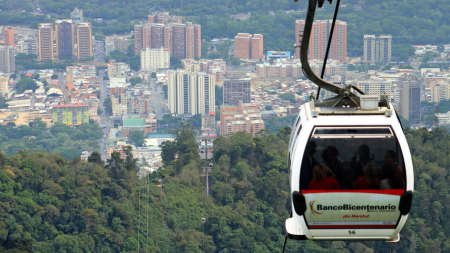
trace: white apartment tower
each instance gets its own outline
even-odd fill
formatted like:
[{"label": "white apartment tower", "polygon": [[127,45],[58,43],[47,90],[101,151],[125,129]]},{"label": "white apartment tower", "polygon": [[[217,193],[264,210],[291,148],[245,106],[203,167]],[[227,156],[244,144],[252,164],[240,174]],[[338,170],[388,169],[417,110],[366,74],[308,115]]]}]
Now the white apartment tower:
[{"label": "white apartment tower", "polygon": [[392,36],[388,35],[376,37],[375,35],[364,35],[364,55],[363,62],[368,64],[383,63],[389,63],[391,60],[391,54],[392,56],[391,50]]},{"label": "white apartment tower", "polygon": [[0,72],[7,73],[13,73],[15,70],[15,63],[14,46],[0,46]]},{"label": "white apartment tower", "polygon": [[184,70],[168,71],[168,98],[169,108],[172,114],[180,115],[185,114],[195,115],[198,114],[204,115],[215,111],[215,76],[200,72],[193,73]]},{"label": "white apartment tower", "polygon": [[148,71],[155,71],[159,69],[166,69],[170,67],[170,51],[167,49],[161,48],[163,47],[156,49],[147,47],[146,49],[141,50],[141,70]]}]

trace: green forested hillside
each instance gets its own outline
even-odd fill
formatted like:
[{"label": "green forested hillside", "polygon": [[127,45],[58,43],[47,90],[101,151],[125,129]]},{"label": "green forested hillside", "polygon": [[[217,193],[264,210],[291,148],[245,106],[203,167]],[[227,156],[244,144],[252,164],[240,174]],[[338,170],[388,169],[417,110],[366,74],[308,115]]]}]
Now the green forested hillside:
[{"label": "green forested hillside", "polygon": [[[130,156],[122,161],[116,152],[104,167],[97,154],[92,156],[89,163],[73,160],[69,162],[57,154],[20,152],[10,156],[0,155],[0,252],[21,252],[6,249],[33,248],[33,252],[137,252],[139,246],[140,252],[243,252],[280,252],[284,241],[284,220],[289,216],[290,206],[286,157],[290,128],[284,128],[275,134],[262,133],[255,137],[241,132],[228,139],[220,136],[215,142],[214,167],[212,172],[210,198],[205,197],[205,179],[198,156],[192,131],[186,128],[179,131],[177,141],[164,144],[165,168],[139,181],[136,177],[135,161]],[[449,190],[450,138],[445,130],[439,129],[429,132],[422,130],[405,130],[414,158],[416,188],[411,215],[401,234],[401,241],[395,245],[382,242],[334,242],[288,241],[287,252],[450,252]],[[178,160],[172,160],[178,151]],[[202,223],[201,218],[206,218],[206,223]]]},{"label": "green forested hillside", "polygon": [[21,150],[27,150],[31,152],[36,152],[42,150],[49,152],[58,152],[66,159],[71,159],[75,156],[80,156],[82,151],[93,151],[99,149],[98,141],[103,135],[100,127],[96,124],[84,124],[78,127],[73,127],[65,125],[61,123],[55,123],[53,127],[47,128],[46,124],[38,117],[27,125],[15,126],[14,122],[6,125],[0,125],[0,151],[8,155],[14,154]]}]

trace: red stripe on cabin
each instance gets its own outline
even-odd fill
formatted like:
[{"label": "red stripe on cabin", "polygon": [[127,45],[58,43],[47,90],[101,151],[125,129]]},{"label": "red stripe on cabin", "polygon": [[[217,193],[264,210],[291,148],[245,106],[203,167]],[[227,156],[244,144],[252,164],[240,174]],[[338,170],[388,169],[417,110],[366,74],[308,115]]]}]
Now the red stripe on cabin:
[{"label": "red stripe on cabin", "polygon": [[309,226],[309,229],[337,229],[342,228],[340,229],[357,228],[361,229],[368,228],[396,228],[396,225],[312,225],[314,226]]},{"label": "red stripe on cabin", "polygon": [[304,194],[324,193],[365,193],[376,194],[395,195],[400,196],[406,191],[397,189],[395,190],[327,190],[302,190],[301,193]]}]

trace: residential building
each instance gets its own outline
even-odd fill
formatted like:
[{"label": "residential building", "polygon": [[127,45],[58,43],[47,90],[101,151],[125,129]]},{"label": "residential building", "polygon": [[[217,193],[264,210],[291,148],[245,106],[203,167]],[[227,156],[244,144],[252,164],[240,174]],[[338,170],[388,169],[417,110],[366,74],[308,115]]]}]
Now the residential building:
[{"label": "residential building", "polygon": [[33,37],[27,37],[29,38],[22,39],[17,42],[16,47],[16,52],[19,53],[29,54],[33,54],[37,56],[39,55],[39,38]]},{"label": "residential building", "polygon": [[168,99],[169,109],[172,114],[180,115],[187,114],[193,115],[201,114],[203,115],[215,111],[215,81],[213,76],[205,73],[200,72],[194,73],[183,70],[168,71]]},{"label": "residential building", "polygon": [[134,28],[133,37],[134,35],[134,49],[135,55],[139,55],[141,50],[144,49],[143,44],[143,31],[144,25],[135,25]]},{"label": "residential building", "polygon": [[209,112],[211,113],[202,115],[202,129],[214,129],[216,124],[215,116],[215,112]]},{"label": "residential building", "polygon": [[117,50],[123,53],[127,53],[129,43],[128,42],[128,37],[122,36],[114,35],[112,36],[106,36],[105,41],[105,54],[108,56],[112,51]]},{"label": "residential building", "polygon": [[14,44],[14,31],[12,27],[6,27],[3,29],[4,41],[4,45],[7,46],[11,45],[12,47]]},{"label": "residential building", "polygon": [[197,61],[193,59],[185,59],[181,61],[182,66],[186,71],[193,72],[205,72],[205,73],[213,75],[215,79],[215,84],[218,85],[222,85],[223,83],[223,75],[225,74],[226,70],[226,63],[224,60],[220,59],[209,60],[207,59],[201,59]]},{"label": "residential building", "polygon": [[233,105],[238,106],[240,102],[245,103],[251,103],[251,78],[242,78],[238,79],[224,79],[223,90],[223,105]]},{"label": "residential building", "polygon": [[405,119],[409,121],[412,124],[416,124],[420,123],[421,119],[421,110],[420,106],[421,94],[421,83],[419,79],[415,75],[411,74],[403,75],[399,80],[400,96],[400,110],[399,114]]},{"label": "residential building", "polygon": [[181,24],[182,22],[182,17],[180,16],[171,16],[170,17],[169,12],[154,12],[148,15],[148,23],[162,23],[160,24],[169,23],[176,23]]},{"label": "residential building", "polygon": [[80,125],[85,123],[89,123],[89,106],[87,105],[75,104],[77,105],[54,105],[53,108],[53,122],[57,122],[62,123],[69,126],[74,125]]},{"label": "residential building", "polygon": [[114,77],[111,77],[110,80],[110,95],[112,96],[116,94],[119,95],[123,94],[125,86],[127,85],[126,78],[125,76],[118,76]]},{"label": "residential building", "polygon": [[250,59],[251,53],[251,35],[247,33],[239,33],[235,36],[234,41],[234,50],[235,52],[234,57],[238,59],[246,59],[244,60]]},{"label": "residential building", "polygon": [[0,72],[7,73],[13,73],[15,70],[15,63],[14,46],[1,46],[0,44]]},{"label": "residential building", "polygon": [[39,61],[45,61],[49,60],[53,61],[54,59],[53,42],[53,25],[50,23],[42,23],[38,25],[39,47]]},{"label": "residential building", "polygon": [[149,23],[142,25],[135,25],[134,29],[135,49],[135,54],[139,54],[141,50],[148,48],[146,47],[158,49],[162,47],[170,52],[170,56],[176,57],[180,59],[191,58],[201,58],[201,26],[199,25],[188,22],[186,24],[165,22],[167,23]]},{"label": "residential building", "polygon": [[9,76],[5,75],[0,75],[0,95],[4,96],[2,97],[7,97],[7,96],[9,92],[9,85],[8,87],[9,80]]},{"label": "residential building", "polygon": [[91,23],[89,22],[79,22],[81,23],[77,23],[76,27],[77,31],[77,57],[79,61],[84,61],[93,56],[92,47],[92,30]]},{"label": "residential building", "polygon": [[141,70],[150,71],[156,71],[159,69],[166,69],[170,67],[170,51],[161,47],[157,49],[147,47],[146,49],[140,52],[141,56]]},{"label": "residential building", "polygon": [[369,95],[376,95],[380,96],[383,95],[387,95],[388,97],[388,101],[391,101],[392,91],[392,82],[390,81],[386,81],[383,79],[369,79],[371,80],[359,81],[355,81],[356,83],[355,87],[356,86],[366,94]]},{"label": "residential building", "polygon": [[125,105],[117,103],[118,104],[113,105],[112,109],[113,113],[113,117],[116,118],[121,118],[123,116],[128,114],[127,105]]},{"label": "residential building", "polygon": [[251,41],[251,59],[262,59],[263,57],[263,35],[259,34],[254,34]]},{"label": "residential building", "polygon": [[108,77],[125,76],[128,71],[129,73],[130,69],[130,65],[123,62],[116,62],[111,60],[109,64],[108,65],[107,74],[108,72]]},{"label": "residential building", "polygon": [[55,56],[60,58],[73,58],[75,55],[74,49],[75,51],[74,28],[74,24],[72,20],[55,20],[55,31],[56,47]]},{"label": "residential building", "polygon": [[449,95],[449,90],[450,86],[449,81],[438,81],[436,82],[432,82],[430,86],[431,94],[431,102],[439,103],[442,100],[447,100],[450,98]]},{"label": "residential building", "polygon": [[368,64],[383,63],[389,63],[391,60],[391,47],[392,37],[391,35],[383,36],[376,37],[375,35],[364,35],[364,53],[363,62]]},{"label": "residential building", "polygon": [[262,129],[264,129],[264,122],[261,117],[257,104],[244,103],[240,102],[238,106],[222,105],[220,109],[220,133],[223,137],[231,133],[235,133],[240,131],[244,131],[248,133],[256,134]]},{"label": "residential building", "polygon": [[[313,26],[311,33],[309,45],[308,50],[308,59],[316,59],[323,60],[325,56],[327,45],[332,23],[332,20],[315,20]],[[347,56],[347,23],[342,21],[336,20],[335,27],[333,34],[332,43],[330,46],[329,56],[328,59],[333,59],[345,64]],[[299,40],[304,28],[305,20],[296,20],[295,27],[295,44],[300,44]],[[296,48],[296,58],[299,59],[300,57],[300,48]]]}]

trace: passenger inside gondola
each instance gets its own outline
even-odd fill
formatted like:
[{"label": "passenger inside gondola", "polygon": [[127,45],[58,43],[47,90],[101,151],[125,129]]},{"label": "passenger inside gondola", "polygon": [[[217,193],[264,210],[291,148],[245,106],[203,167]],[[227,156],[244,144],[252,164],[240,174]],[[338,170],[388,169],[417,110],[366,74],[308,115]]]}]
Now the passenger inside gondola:
[{"label": "passenger inside gondola", "polygon": [[354,185],[354,189],[358,190],[365,189],[370,189],[374,190],[380,188],[380,181],[381,180],[376,177],[376,167],[374,164],[370,163],[363,167],[363,171],[364,175],[363,177],[358,177]]},{"label": "passenger inside gondola", "polygon": [[309,185],[309,190],[339,190],[339,185],[337,181],[332,177],[326,175],[330,172],[330,170],[326,165],[322,164],[319,164],[313,167],[313,178]]},{"label": "passenger inside gondola", "polygon": [[[401,150],[395,137],[389,128],[360,128],[344,127],[340,128],[318,127],[314,131],[310,139],[307,143],[303,156],[300,174],[300,190],[311,190],[310,185],[316,189],[321,188],[319,183],[323,179],[328,177],[333,178],[337,183],[340,190],[351,191],[368,190],[405,189],[406,183],[406,174],[404,170],[404,163]],[[320,153],[322,162],[328,169],[327,174],[322,178],[319,174],[315,174],[313,170],[318,163],[314,157],[316,152]],[[331,179],[325,179],[331,182]]]},{"label": "passenger inside gondola", "polygon": [[396,152],[392,150],[387,150],[384,157],[385,163],[384,167],[383,165],[384,178],[385,179],[381,180],[380,187],[382,189],[404,189],[405,187],[405,183],[403,179],[403,168],[397,163],[395,158],[397,157]]},{"label": "passenger inside gondola", "polygon": [[313,177],[313,167],[318,164],[318,163],[314,157],[314,155],[316,152],[317,146],[316,142],[312,141],[310,141],[306,144],[304,156],[302,162],[301,172],[300,179],[300,189],[303,190],[307,190],[310,182]]},{"label": "passenger inside gondola", "polygon": [[334,146],[328,146],[323,150],[322,154],[323,164],[324,164],[330,168],[330,169],[327,176],[331,176],[337,180],[339,184],[341,189],[348,189],[352,187],[348,185],[347,184],[347,179],[344,171],[344,167],[343,163],[339,158],[339,153],[336,147]]},{"label": "passenger inside gondola", "polygon": [[367,144],[363,144],[358,147],[358,151],[354,153],[354,155],[351,160],[350,167],[355,174],[354,173],[354,178],[363,177],[364,175],[362,168],[371,162],[371,155],[369,146]]}]

